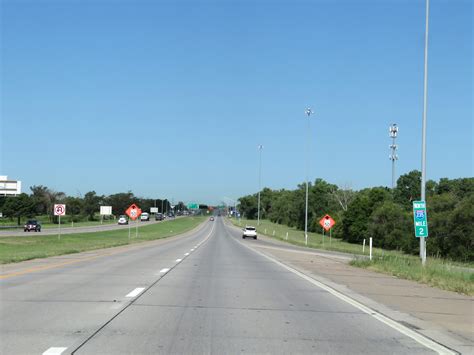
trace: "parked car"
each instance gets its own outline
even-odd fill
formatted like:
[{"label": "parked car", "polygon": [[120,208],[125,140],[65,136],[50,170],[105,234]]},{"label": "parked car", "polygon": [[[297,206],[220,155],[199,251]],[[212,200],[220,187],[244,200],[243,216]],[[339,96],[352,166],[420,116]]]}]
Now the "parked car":
[{"label": "parked car", "polygon": [[31,232],[29,231],[41,232],[41,225],[39,221],[33,219],[27,221],[24,226],[24,232]]},{"label": "parked car", "polygon": [[252,226],[246,226],[243,230],[243,234],[242,238],[244,239],[247,237],[252,237],[253,239],[257,239],[257,235],[256,228]]},{"label": "parked car", "polygon": [[128,220],[126,216],[125,215],[121,215],[118,220],[118,224],[121,225],[126,225],[128,224]]},{"label": "parked car", "polygon": [[140,216],[140,221],[148,221],[150,220],[150,216],[149,213],[145,212],[143,212]]},{"label": "parked car", "polygon": [[164,215],[161,213],[156,213],[155,215],[155,219],[156,221],[160,221],[164,219]]}]

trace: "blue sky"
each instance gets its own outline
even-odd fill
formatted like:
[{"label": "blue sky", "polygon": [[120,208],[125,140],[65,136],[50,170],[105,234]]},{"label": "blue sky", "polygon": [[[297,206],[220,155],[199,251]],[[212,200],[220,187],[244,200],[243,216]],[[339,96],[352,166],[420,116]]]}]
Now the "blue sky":
[{"label": "blue sky", "polygon": [[[359,188],[391,184],[388,126],[395,121],[400,126],[397,174],[420,168],[425,1],[351,1],[203,1],[40,1],[2,0],[1,5],[1,89],[0,174],[23,181],[23,190],[29,192],[28,186],[43,185],[75,196],[93,190],[102,195],[131,190],[138,196],[213,203],[258,191],[258,144],[263,144],[262,186],[293,189],[305,179],[306,107],[312,106],[309,178],[321,177],[329,182]],[[473,176],[472,3],[468,0],[431,0],[430,28],[427,178],[432,179]]]}]

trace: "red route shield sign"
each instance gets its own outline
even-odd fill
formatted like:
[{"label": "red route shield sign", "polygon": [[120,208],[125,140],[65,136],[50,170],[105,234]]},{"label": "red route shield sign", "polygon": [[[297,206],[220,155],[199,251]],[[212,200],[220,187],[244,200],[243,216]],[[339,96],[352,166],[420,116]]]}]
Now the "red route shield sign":
[{"label": "red route shield sign", "polygon": [[319,222],[320,225],[327,231],[328,231],[335,225],[335,221],[333,220],[331,216],[327,215],[325,215]]},{"label": "red route shield sign", "polygon": [[133,204],[128,207],[128,209],[124,212],[133,220],[135,220],[141,215],[142,211],[137,205]]}]

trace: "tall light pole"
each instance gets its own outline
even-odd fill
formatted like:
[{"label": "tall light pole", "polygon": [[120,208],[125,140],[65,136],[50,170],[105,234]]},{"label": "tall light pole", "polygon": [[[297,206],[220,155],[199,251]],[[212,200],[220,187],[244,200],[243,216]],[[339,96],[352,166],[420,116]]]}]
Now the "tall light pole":
[{"label": "tall light pole", "polygon": [[394,189],[396,185],[395,170],[395,161],[398,160],[398,155],[396,154],[397,146],[395,143],[395,141],[397,137],[398,132],[398,128],[397,124],[393,123],[389,128],[389,135],[392,139],[392,144],[388,147],[391,149],[391,153],[388,158],[392,161],[392,189]]},{"label": "tall light pole", "polygon": [[307,230],[308,220],[308,186],[309,164],[309,157],[310,125],[310,115],[314,113],[310,107],[306,108],[305,113],[308,117],[307,122],[307,137],[306,158],[306,185],[305,206],[305,245],[309,244],[308,243],[308,234]]},{"label": "tall light pole", "polygon": [[261,225],[260,224],[260,200],[261,182],[261,160],[263,145],[258,145],[259,153],[259,177],[258,175],[259,180],[258,195],[258,217],[257,226]]},{"label": "tall light pole", "polygon": [[[421,200],[425,202],[426,194],[425,196],[426,184],[426,138],[427,104],[427,92],[428,70],[428,45],[429,23],[429,0],[426,0],[425,29],[425,37],[424,60],[424,84],[423,107],[422,136],[422,165],[421,188]],[[420,237],[420,255],[423,265],[425,265],[426,259],[426,246],[425,237]]]}]

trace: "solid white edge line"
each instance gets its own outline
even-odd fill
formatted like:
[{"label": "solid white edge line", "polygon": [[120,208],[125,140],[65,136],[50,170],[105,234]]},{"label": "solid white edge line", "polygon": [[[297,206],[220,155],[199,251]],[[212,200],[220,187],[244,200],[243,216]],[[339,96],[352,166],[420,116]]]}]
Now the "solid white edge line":
[{"label": "solid white edge line", "polygon": [[420,344],[440,354],[445,355],[457,354],[457,353],[434,341],[420,334],[372,309],[353,299],[330,287],[281,262],[236,240],[237,242],[256,253],[262,256],[311,283],[327,291],[333,295],[359,309],[363,312],[373,317],[383,323],[418,342]]},{"label": "solid white edge line", "polygon": [[160,273],[166,273],[171,269],[169,268],[164,268],[160,270]]},{"label": "solid white edge line", "polygon": [[43,355],[59,355],[63,353],[67,348],[68,347],[50,347],[50,348],[46,350],[46,351],[41,354]]},{"label": "solid white edge line", "polygon": [[145,290],[145,288],[135,288],[135,289],[125,296],[126,297],[132,298],[130,297],[135,297]]},{"label": "solid white edge line", "polygon": [[182,261],[182,259],[176,259],[177,264],[178,263]]}]

